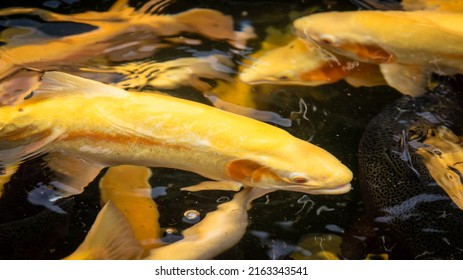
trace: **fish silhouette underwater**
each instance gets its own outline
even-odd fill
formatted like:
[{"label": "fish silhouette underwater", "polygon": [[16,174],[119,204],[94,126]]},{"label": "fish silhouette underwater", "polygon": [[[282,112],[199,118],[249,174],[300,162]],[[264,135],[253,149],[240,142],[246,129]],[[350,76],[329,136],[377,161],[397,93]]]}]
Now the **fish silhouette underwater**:
[{"label": "fish silhouette underwater", "polygon": [[391,258],[430,259],[461,259],[463,255],[463,243],[460,237],[463,227],[462,195],[463,191],[460,151],[458,136],[463,134],[462,119],[463,100],[460,88],[461,80],[457,83],[451,79],[420,97],[414,98],[406,96],[387,106],[368,124],[359,145],[359,178],[365,210],[365,216],[358,225],[353,227],[344,239],[341,248],[341,257],[348,258],[363,259],[372,247],[389,254]]}]

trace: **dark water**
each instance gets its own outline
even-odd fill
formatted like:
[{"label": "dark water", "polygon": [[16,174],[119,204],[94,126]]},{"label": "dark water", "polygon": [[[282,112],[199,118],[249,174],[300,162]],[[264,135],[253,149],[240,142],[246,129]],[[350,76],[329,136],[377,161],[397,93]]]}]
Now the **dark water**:
[{"label": "dark water", "polygon": [[[312,87],[293,86],[269,88],[265,93],[254,96],[257,106],[277,113],[286,119],[301,111],[290,127],[282,127],[297,137],[308,140],[322,147],[337,157],[354,172],[353,190],[345,195],[331,196],[310,196],[299,193],[278,191],[255,201],[250,212],[250,224],[247,233],[237,245],[217,257],[219,259],[289,259],[292,252],[301,250],[298,244],[304,237],[331,234],[342,236],[361,215],[363,211],[357,175],[358,166],[357,149],[361,136],[369,120],[383,108],[402,95],[388,87],[354,88],[342,81],[331,85]],[[219,51],[227,54],[239,64],[242,59],[258,48],[265,35],[265,28],[272,26],[283,30],[290,23],[289,14],[296,11],[356,10],[356,6],[347,1],[175,1],[165,9],[164,13],[177,13],[194,7],[211,8],[233,16],[237,27],[242,23],[252,24],[259,38],[251,41],[247,49],[238,52],[225,43],[207,41],[199,46],[179,46],[160,51],[154,57],[158,60],[168,60],[191,55],[198,52],[213,53]],[[200,211],[202,216],[216,208],[218,199],[232,198],[232,193],[216,191],[193,193],[180,192],[179,188],[200,182],[202,178],[195,174],[171,169],[153,169],[152,185],[155,190],[166,190],[166,194],[156,198],[161,215],[160,223],[162,227],[172,227],[180,230],[190,226],[182,221],[183,213],[190,208]],[[76,196],[69,229],[64,238],[59,237],[42,258],[61,258],[72,252],[84,238],[100,208],[97,179],[83,194]],[[102,11],[111,6],[112,1],[57,0],[37,1],[9,1],[1,0],[0,8],[17,6],[42,8],[61,13],[72,13],[90,10]],[[0,29],[17,25],[36,26],[51,36],[62,36],[63,29],[70,34],[87,31],[89,27],[81,26],[77,29],[71,24],[58,27],[38,21],[35,17],[24,16],[13,20],[0,17]],[[210,103],[200,92],[189,88],[169,91],[173,95],[202,102]],[[131,1],[132,6],[139,6],[145,1]]]}]

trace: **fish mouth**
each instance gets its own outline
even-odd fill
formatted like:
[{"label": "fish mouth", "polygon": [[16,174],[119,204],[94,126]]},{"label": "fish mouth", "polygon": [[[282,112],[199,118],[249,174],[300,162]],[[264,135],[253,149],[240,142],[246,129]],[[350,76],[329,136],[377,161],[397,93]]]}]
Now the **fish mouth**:
[{"label": "fish mouth", "polygon": [[308,193],[309,194],[320,194],[333,195],[344,194],[350,191],[352,187],[351,188],[351,183],[348,183],[346,184],[330,188],[319,187],[315,189],[305,190],[304,192]]}]

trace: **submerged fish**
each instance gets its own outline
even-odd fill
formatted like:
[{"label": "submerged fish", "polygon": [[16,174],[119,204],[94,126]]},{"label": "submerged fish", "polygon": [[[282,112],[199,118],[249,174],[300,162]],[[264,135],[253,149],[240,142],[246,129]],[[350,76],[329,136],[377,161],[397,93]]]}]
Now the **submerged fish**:
[{"label": "submerged fish", "polygon": [[[223,181],[220,188],[238,190],[242,185],[259,188],[298,191],[313,194],[340,194],[349,191],[352,172],[331,154],[321,148],[293,136],[281,129],[252,119],[222,111],[213,107],[177,98],[149,93],[129,92],[94,81],[58,72],[46,72],[43,77],[41,84],[31,97],[20,105],[0,107],[0,166],[8,166],[47,152],[44,158],[48,163],[48,167],[55,172],[55,180],[49,183],[62,196],[80,193],[83,189],[104,167],[125,164],[158,167],[176,168],[193,172],[213,180]],[[185,189],[190,190],[210,189],[206,181],[200,186]],[[214,190],[219,185],[215,181]]]},{"label": "submerged fish", "polygon": [[350,12],[334,12],[320,13],[300,18],[294,21],[294,26],[298,35],[312,41],[324,49],[343,56],[363,62],[377,64],[387,83],[401,92],[413,96],[424,94],[432,73],[443,75],[452,75],[463,72],[463,18],[462,13],[453,13],[434,11],[352,11]]},{"label": "submerged fish", "polygon": [[361,63],[338,56],[332,54],[310,41],[300,38],[296,38],[285,46],[279,47],[268,51],[261,56],[257,57],[255,61],[241,72],[239,77],[244,82],[250,84],[267,84],[290,85],[316,86],[336,82],[342,79],[355,86],[373,86],[386,84],[378,68],[371,64]]},{"label": "submerged fish", "polygon": [[[444,83],[422,96],[415,98],[404,96],[386,107],[368,124],[359,145],[359,180],[366,212],[372,224],[365,229],[358,227],[352,232],[350,241],[343,245],[342,256],[349,258],[364,258],[367,252],[354,252],[353,247],[360,251],[370,247],[374,239],[368,238],[373,233],[377,239],[376,244],[381,244],[383,250],[393,258],[398,255],[402,258],[431,259],[432,258],[459,259],[463,258],[463,241],[460,236],[463,229],[463,212],[446,191],[433,177],[422,157],[416,150],[417,146],[410,139],[405,141],[411,129],[416,129],[416,123],[422,121],[430,122],[434,126],[444,125],[459,135],[462,131],[462,116],[463,102],[460,87]],[[456,170],[449,172],[459,182],[456,187],[461,189],[462,178]],[[451,166],[459,162],[452,160],[444,164]],[[438,162],[436,157],[431,165],[435,166]]]},{"label": "submerged fish", "polygon": [[131,217],[123,214],[124,210],[119,208],[110,200],[106,204],[98,215],[92,227],[84,241],[75,252],[65,258],[66,260],[99,259],[174,259],[178,260],[211,259],[236,244],[243,236],[248,225],[248,211],[253,200],[272,191],[268,190],[245,188],[236,194],[231,201],[220,204],[216,210],[207,214],[203,220],[182,232],[183,239],[161,247],[152,249],[147,254],[136,235],[135,224]]},{"label": "submerged fish", "polygon": [[238,243],[244,235],[248,225],[248,211],[251,207],[251,201],[275,190],[267,190],[246,188],[234,195],[233,199],[228,202],[220,204],[215,211],[208,213],[203,220],[183,232],[182,234],[184,238],[167,246],[152,250],[147,258],[148,259],[188,260],[189,259],[210,259],[218,255]]},{"label": "submerged fish", "polygon": [[240,73],[240,79],[244,82],[249,84],[272,83],[294,85],[310,85],[314,86],[337,81],[346,75],[347,69],[339,65],[328,52],[322,50],[316,45],[302,39],[296,38],[286,45],[269,51],[265,53]]},{"label": "submerged fish", "polygon": [[423,162],[430,174],[439,185],[445,190],[452,200],[459,208],[463,210],[463,168],[463,147],[461,139],[457,136],[448,128],[442,125],[438,126],[424,125],[428,128],[423,130],[419,127],[413,127],[409,130],[413,132],[410,137],[415,139],[410,141],[410,144],[423,159]]}]

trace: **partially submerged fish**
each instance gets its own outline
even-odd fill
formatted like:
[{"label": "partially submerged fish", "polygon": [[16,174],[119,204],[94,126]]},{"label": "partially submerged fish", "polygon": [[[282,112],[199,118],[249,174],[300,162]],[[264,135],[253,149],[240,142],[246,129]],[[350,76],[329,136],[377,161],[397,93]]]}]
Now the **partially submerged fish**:
[{"label": "partially submerged fish", "polygon": [[341,194],[349,191],[353,173],[330,153],[312,144],[297,138],[278,128],[252,119],[222,111],[213,107],[177,98],[149,93],[129,92],[94,81],[59,72],[46,72],[43,77],[41,84],[29,99],[20,105],[0,107],[0,166],[9,166],[41,154],[47,154],[44,158],[48,163],[48,167],[55,172],[55,180],[48,186],[57,190],[58,196],[65,196],[79,193],[105,167],[124,164],[174,168],[190,171],[210,179],[223,182],[210,185],[206,182],[197,187],[185,188],[192,191],[212,188],[239,190],[242,185],[265,189],[297,191],[313,194]]},{"label": "partially submerged fish", "polygon": [[452,75],[463,72],[463,29],[463,15],[459,13],[454,13],[434,11],[352,11],[348,12],[332,12],[320,13],[300,18],[294,21],[294,26],[298,35],[312,41],[321,47],[336,54],[363,62],[377,64],[387,83],[401,92],[408,95],[417,96],[424,93],[432,73],[443,75]]},{"label": "partially submerged fish", "polygon": [[[446,126],[441,125],[436,127],[432,126],[422,132],[425,135],[411,135],[416,139],[409,141],[411,146],[415,148],[417,154],[423,157],[423,162],[430,174],[434,179],[447,193],[452,200],[459,208],[463,210],[463,184],[462,179],[463,169],[463,149],[462,140],[457,136]],[[410,131],[417,130],[413,126]]]},{"label": "partially submerged fish", "polygon": [[296,38],[288,44],[268,51],[261,56],[257,57],[255,61],[241,72],[239,77],[244,82],[250,84],[267,84],[290,85],[316,86],[336,82],[343,79],[355,86],[372,86],[381,85],[385,83],[383,78],[377,67],[371,64],[361,63],[338,56],[332,54],[310,41],[300,38]]},{"label": "partially submerged fish", "polygon": [[337,81],[346,75],[347,69],[343,69],[335,59],[327,52],[322,51],[319,47],[303,39],[296,38],[287,45],[268,51],[240,73],[240,79],[244,82],[249,84],[272,83],[294,85],[310,85],[314,86]]},{"label": "partially submerged fish", "polygon": [[79,248],[65,259],[69,260],[88,259],[149,259],[180,260],[211,259],[238,243],[244,234],[248,225],[248,211],[253,200],[273,191],[268,190],[245,188],[236,194],[231,201],[220,204],[216,210],[207,214],[203,220],[182,232],[183,239],[170,244],[149,250],[147,256],[136,235],[133,220],[128,216],[123,214],[123,209],[119,208],[109,200],[98,215],[89,233]]},{"label": "partially submerged fish", "polygon": [[147,258],[148,259],[186,260],[191,259],[210,259],[218,255],[238,243],[244,235],[249,223],[248,218],[248,211],[251,207],[251,201],[273,191],[274,190],[267,190],[246,188],[235,194],[231,201],[219,205],[216,210],[207,214],[204,219],[190,228],[182,232],[184,238],[167,246],[152,250]]},{"label": "partially submerged fish", "polygon": [[[463,240],[460,235],[463,230],[463,212],[446,191],[433,177],[417,148],[421,147],[413,143],[415,137],[404,142],[403,135],[407,136],[410,129],[414,129],[417,122],[425,120],[435,126],[445,125],[457,134],[461,134],[463,121],[461,113],[463,106],[461,83],[454,85],[444,83],[422,96],[415,98],[404,96],[386,107],[369,122],[359,144],[359,180],[362,193],[362,199],[368,219],[364,220],[363,224],[368,223],[368,227],[358,227],[350,230],[349,245],[345,244],[342,254],[345,258],[353,258],[364,259],[372,245],[380,247],[378,253],[387,252],[391,258],[401,257],[423,259],[461,259],[463,255]],[[435,143],[439,142],[446,145],[451,143],[443,143],[439,139],[448,137],[443,135],[430,141]],[[453,160],[445,163],[451,167],[458,162]],[[437,158],[432,158],[432,165],[440,164]],[[455,177],[458,172],[450,173]],[[376,243],[370,236],[376,237]]]}]

